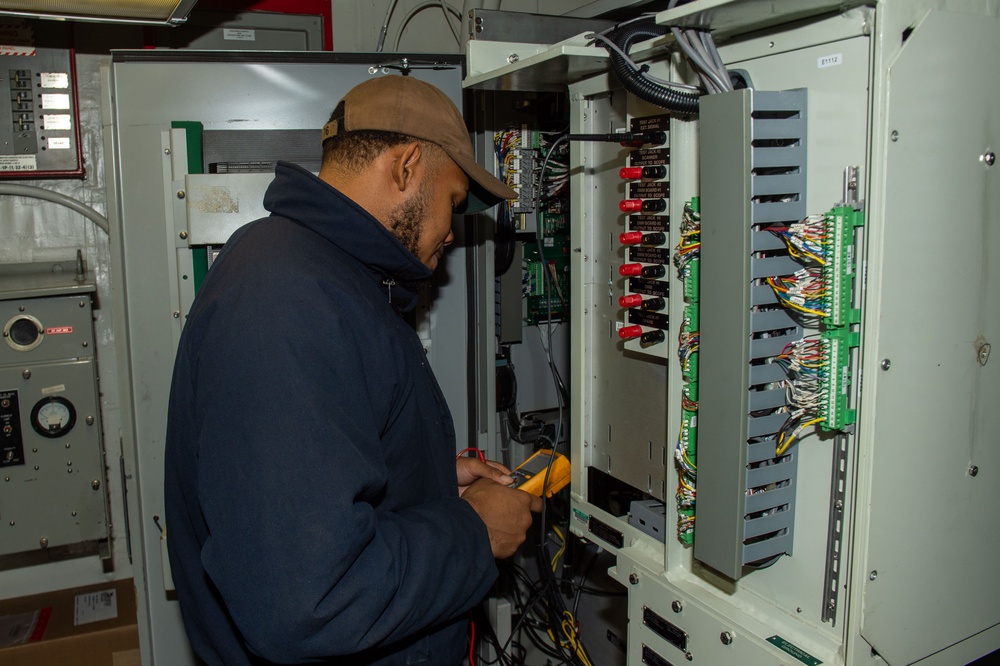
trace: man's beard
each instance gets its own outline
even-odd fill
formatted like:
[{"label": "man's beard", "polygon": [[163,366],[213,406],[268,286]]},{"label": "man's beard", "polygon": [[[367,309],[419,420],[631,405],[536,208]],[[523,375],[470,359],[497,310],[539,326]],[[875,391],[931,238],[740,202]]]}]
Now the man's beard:
[{"label": "man's beard", "polygon": [[427,202],[428,198],[425,186],[422,185],[416,194],[409,200],[402,203],[389,213],[387,227],[397,240],[419,260],[418,251],[422,233],[421,225],[426,213]]}]

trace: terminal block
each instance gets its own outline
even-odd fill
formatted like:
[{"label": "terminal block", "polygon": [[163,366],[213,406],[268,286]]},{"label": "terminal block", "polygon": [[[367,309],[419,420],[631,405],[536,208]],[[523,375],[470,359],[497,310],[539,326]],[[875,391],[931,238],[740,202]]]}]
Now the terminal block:
[{"label": "terminal block", "polygon": [[864,213],[849,206],[837,206],[827,213],[824,219],[824,225],[826,232],[825,262],[822,268],[822,276],[827,296],[824,311],[826,316],[825,323],[829,326],[841,326],[858,322],[859,312],[852,307],[853,295],[853,284],[856,273],[856,265],[854,253],[854,230],[864,224]]}]

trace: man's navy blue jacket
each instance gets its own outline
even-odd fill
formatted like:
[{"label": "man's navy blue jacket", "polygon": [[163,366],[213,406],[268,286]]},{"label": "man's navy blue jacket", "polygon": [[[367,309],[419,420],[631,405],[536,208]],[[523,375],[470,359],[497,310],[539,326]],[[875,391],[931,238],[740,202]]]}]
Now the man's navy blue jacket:
[{"label": "man's navy blue jacket", "polygon": [[403,285],[430,277],[430,272],[373,217],[319,178],[295,165],[280,164],[263,202],[272,215],[247,225],[234,234],[211,269],[193,305],[181,337],[171,389],[165,463],[166,524],[171,567],[188,635],[197,654],[209,664],[329,662],[337,664],[458,665],[466,648],[466,612],[483,598],[497,574],[486,527],[468,503],[458,498],[455,462],[456,442],[451,416],[417,337],[399,313],[415,306],[416,294]]}]

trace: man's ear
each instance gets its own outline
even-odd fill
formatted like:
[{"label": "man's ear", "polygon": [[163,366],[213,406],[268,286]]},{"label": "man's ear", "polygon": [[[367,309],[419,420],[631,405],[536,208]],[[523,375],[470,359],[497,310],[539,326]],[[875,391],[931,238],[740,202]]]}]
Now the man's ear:
[{"label": "man's ear", "polygon": [[427,158],[424,156],[422,148],[419,142],[414,141],[397,146],[392,149],[391,178],[398,189],[401,193],[419,184],[419,180]]}]

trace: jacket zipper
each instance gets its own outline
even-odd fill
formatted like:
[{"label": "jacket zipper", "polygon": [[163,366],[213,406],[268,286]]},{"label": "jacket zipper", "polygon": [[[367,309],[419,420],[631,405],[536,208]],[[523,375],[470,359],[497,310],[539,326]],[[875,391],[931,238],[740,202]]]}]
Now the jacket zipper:
[{"label": "jacket zipper", "polygon": [[391,291],[392,287],[398,283],[392,278],[390,277],[382,280],[382,284],[387,287],[388,301],[390,305],[392,303],[391,296]]}]

